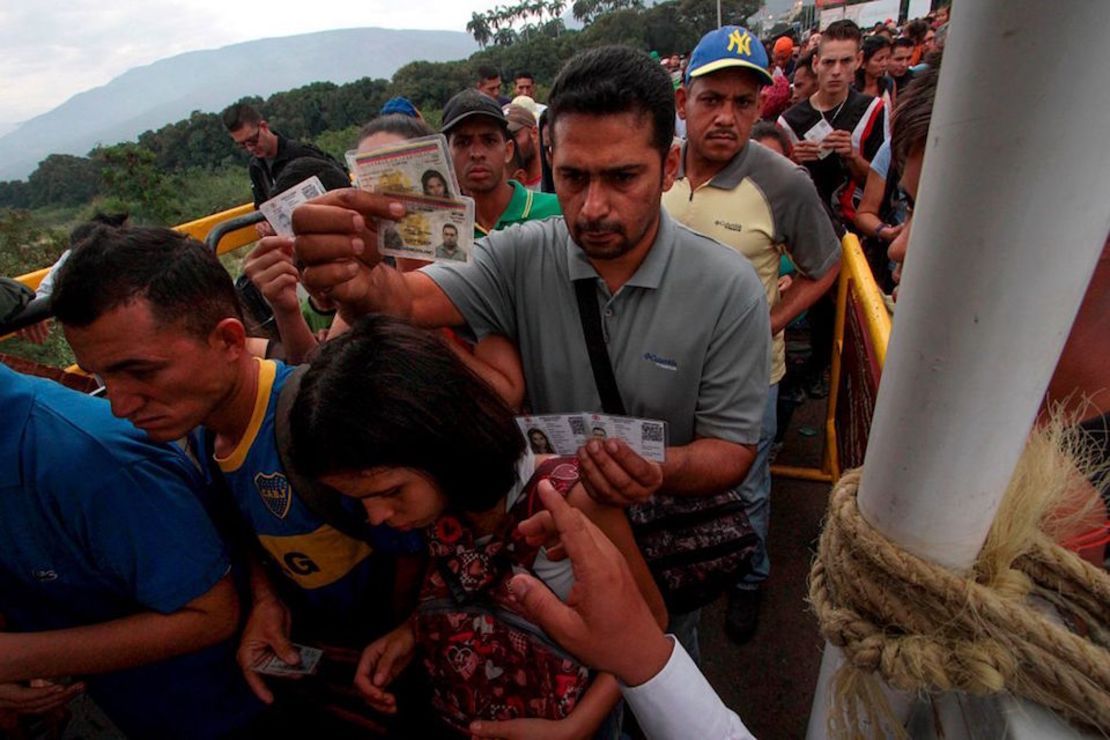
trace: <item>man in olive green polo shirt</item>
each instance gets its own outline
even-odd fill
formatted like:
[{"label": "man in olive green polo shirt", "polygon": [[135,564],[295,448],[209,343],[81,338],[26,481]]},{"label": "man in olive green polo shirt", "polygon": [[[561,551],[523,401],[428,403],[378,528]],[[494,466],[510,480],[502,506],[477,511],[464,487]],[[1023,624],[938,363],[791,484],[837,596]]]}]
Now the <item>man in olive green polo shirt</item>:
[{"label": "man in olive green polo shirt", "polygon": [[[784,327],[825,293],[837,278],[840,250],[839,242],[813,184],[805,170],[749,139],[752,127],[760,115],[760,88],[773,83],[765,50],[755,36],[742,27],[728,26],[705,34],[692,54],[684,83],[676,92],[677,114],[687,123],[687,138],[675,184],[662,198],[665,209],[677,220],[745,255],[755,268],[768,298],[774,340],[769,392],[755,461],[739,490],[754,528],[765,539],[762,551],[755,557],[753,570],[731,595],[726,621],[727,632],[738,642],[746,641],[755,630],[761,584],[770,572],[765,540],[769,523],[770,484],[769,449],[775,435],[778,384],[785,373]],[[778,288],[780,254],[784,248],[800,271],[789,290],[780,295]]]},{"label": "man in olive green polo shirt", "polygon": [[508,122],[497,102],[473,89],[468,89],[452,97],[444,108],[442,133],[446,136],[456,175],[463,193],[475,200],[475,238],[480,237],[510,225],[562,214],[556,195],[531,191],[509,177],[507,167],[512,158],[515,144],[508,131]]}]

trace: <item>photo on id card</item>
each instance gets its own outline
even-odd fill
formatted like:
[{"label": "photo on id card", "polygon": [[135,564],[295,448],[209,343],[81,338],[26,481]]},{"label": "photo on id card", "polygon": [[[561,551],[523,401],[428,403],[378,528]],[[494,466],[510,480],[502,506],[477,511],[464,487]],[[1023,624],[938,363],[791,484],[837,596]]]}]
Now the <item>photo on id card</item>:
[{"label": "photo on id card", "polygon": [[448,153],[445,136],[438,134],[432,136],[422,137],[365,151],[351,150],[346,153],[346,159],[358,188],[374,192],[397,194],[418,194],[442,198],[458,198],[461,194]]},{"label": "photo on id card", "polygon": [[516,421],[532,453],[539,455],[543,454],[570,455],[575,454],[579,446],[577,435],[572,430],[570,422],[571,417],[567,415],[516,416]]},{"label": "photo on id card", "polygon": [[394,222],[383,220],[379,222],[378,234],[380,254],[388,256],[446,262],[469,262],[473,245],[474,213],[474,203],[472,199],[464,197],[457,199],[435,198],[417,195],[396,195],[395,199],[404,206],[406,214],[400,221]]},{"label": "photo on id card", "polygon": [[664,462],[667,434],[665,421],[601,414],[581,414],[577,423],[571,421],[572,430],[581,440],[580,444],[585,444],[592,440],[620,439],[625,442],[632,451],[644,458],[658,462]]}]

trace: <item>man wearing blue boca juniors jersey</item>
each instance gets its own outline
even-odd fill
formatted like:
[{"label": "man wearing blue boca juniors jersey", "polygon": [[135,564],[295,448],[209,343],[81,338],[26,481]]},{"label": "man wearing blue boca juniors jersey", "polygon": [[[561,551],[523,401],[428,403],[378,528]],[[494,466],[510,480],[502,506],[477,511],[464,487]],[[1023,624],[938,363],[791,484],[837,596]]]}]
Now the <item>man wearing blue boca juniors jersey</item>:
[{"label": "man wearing blue boca juniors jersey", "polygon": [[[0,609],[8,624],[0,636],[0,688],[8,713],[33,714],[59,708],[85,689],[129,738],[213,738],[259,730],[263,706],[250,693],[236,665],[233,636],[239,612],[228,556],[199,499],[204,480],[192,463],[177,447],[151,443],[131,425],[113,417],[106,403],[48,381],[19,375],[0,364],[0,404],[5,419],[0,431]],[[66,687],[56,678],[80,678]],[[47,679],[47,685],[29,685],[32,679]]]},{"label": "man wearing blue boca juniors jersey", "polygon": [[[255,359],[245,349],[245,332],[231,279],[214,255],[201,244],[168,229],[138,228],[94,234],[73,256],[73,266],[61,273],[53,307],[81,366],[103,378],[114,415],[128,419],[156,441],[178,440],[200,425],[212,443],[213,458],[242,520],[262,550],[250,577],[251,607],[239,650],[239,661],[248,682],[262,701],[273,702],[273,692],[254,668],[272,652],[289,664],[300,660],[292,641],[329,644],[359,649],[392,625],[390,583],[395,561],[373,550],[398,549],[397,535],[387,528],[374,529],[365,540],[343,533],[299,496],[282,466],[275,437],[275,416],[280,393],[292,370],[278,362]],[[406,542],[399,547],[420,548],[419,542]]]}]

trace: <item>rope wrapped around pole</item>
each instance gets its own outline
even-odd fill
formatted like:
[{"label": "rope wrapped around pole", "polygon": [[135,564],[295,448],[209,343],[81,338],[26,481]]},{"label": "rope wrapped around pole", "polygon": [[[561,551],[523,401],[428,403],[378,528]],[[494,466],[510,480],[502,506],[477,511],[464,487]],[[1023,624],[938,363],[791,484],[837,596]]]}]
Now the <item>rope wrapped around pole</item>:
[{"label": "rope wrapped around pole", "polygon": [[[870,526],[859,513],[856,497],[862,470],[847,472],[834,488],[818,553],[810,573],[809,596],[825,639],[842,650],[847,661],[833,683],[829,727],[833,737],[865,737],[868,726],[875,737],[904,733],[888,707],[875,677],[900,690],[921,693],[960,691],[975,695],[1007,692],[1050,708],[1074,722],[1110,736],[1110,651],[1105,640],[1110,628],[1110,576],[1055,544],[1038,529],[1018,550],[1007,554],[1005,567],[981,561],[970,573],[960,574],[907,553]],[[1084,637],[1042,615],[1029,601],[1030,593],[1041,593],[1087,633]]]}]

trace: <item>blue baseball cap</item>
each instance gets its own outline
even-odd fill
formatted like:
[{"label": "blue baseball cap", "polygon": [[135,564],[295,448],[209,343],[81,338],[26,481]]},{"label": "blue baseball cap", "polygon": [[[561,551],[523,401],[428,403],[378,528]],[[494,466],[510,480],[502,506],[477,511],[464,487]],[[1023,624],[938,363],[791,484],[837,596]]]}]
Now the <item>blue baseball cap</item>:
[{"label": "blue baseball cap", "polygon": [[419,117],[418,111],[410,100],[404,97],[399,96],[389,99],[383,106],[380,112],[381,115],[396,114],[400,114],[412,117]]},{"label": "blue baseball cap", "polygon": [[724,26],[704,35],[690,56],[685,81],[688,86],[693,78],[731,67],[747,68],[757,74],[762,84],[773,85],[774,79],[767,70],[768,56],[759,38],[741,26]]}]

